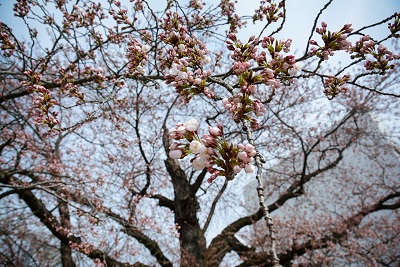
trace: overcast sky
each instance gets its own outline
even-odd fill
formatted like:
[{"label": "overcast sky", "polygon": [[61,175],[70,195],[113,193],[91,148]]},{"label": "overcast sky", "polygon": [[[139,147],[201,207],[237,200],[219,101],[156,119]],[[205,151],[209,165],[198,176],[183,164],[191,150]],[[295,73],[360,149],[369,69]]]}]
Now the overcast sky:
[{"label": "overcast sky", "polygon": [[[345,23],[352,23],[354,29],[356,30],[366,25],[370,25],[390,16],[396,12],[400,12],[400,1],[396,0],[385,0],[381,1],[373,0],[335,0],[323,13],[318,21],[317,26],[320,27],[322,20],[328,24],[328,29],[334,31],[339,30]],[[286,3],[287,16],[284,28],[276,37],[286,39],[290,38],[293,40],[292,47],[292,51],[296,49],[304,50],[315,19],[320,10],[329,0],[287,0]],[[251,14],[257,5],[258,0],[238,0],[238,10],[243,14]],[[387,28],[387,23],[385,25],[369,33],[377,39],[387,36],[389,32]],[[241,35],[245,38],[259,32],[262,26],[254,28],[251,22],[249,24],[251,30],[244,31]],[[272,27],[272,29],[264,33],[267,35],[273,31],[276,27]],[[254,2],[254,5],[248,4]]]}]

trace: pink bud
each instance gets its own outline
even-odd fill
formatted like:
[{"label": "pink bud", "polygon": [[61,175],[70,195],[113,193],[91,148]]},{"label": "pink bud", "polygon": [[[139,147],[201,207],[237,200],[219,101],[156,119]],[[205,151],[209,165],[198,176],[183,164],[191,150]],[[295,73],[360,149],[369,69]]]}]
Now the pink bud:
[{"label": "pink bud", "polygon": [[245,146],[241,143],[240,143],[237,145],[239,149],[244,150],[245,148]]},{"label": "pink bud", "polygon": [[214,128],[210,126],[209,127],[209,131],[211,135],[216,136],[221,136],[221,130],[218,128]]},{"label": "pink bud", "polygon": [[250,164],[246,164],[244,170],[245,168],[245,172],[248,173],[253,173],[254,169],[255,169],[254,166],[255,165]]},{"label": "pink bud", "polygon": [[245,162],[249,162],[250,160],[250,158],[248,157],[246,152],[243,151],[238,153],[238,158]]},{"label": "pink bud", "polygon": [[254,157],[256,154],[257,153],[256,150],[252,150],[252,151],[248,153],[249,158],[250,157]]},{"label": "pink bud", "polygon": [[233,170],[236,174],[237,173],[241,172],[242,168],[236,165],[237,166],[234,166]]},{"label": "pink bud", "polygon": [[250,152],[254,150],[254,146],[250,144],[246,144],[245,146],[245,150],[248,152]]},{"label": "pink bud", "polygon": [[203,158],[198,158],[194,160],[192,164],[193,164],[194,169],[200,171],[204,169],[205,167],[205,163]]},{"label": "pink bud", "polygon": [[251,93],[254,93],[256,90],[256,86],[254,85],[252,85],[248,87],[248,91]]},{"label": "pink bud", "polygon": [[186,130],[186,127],[185,126],[181,126],[177,128],[177,132],[180,134],[185,134]]},{"label": "pink bud", "polygon": [[177,149],[179,144],[175,142],[171,144],[169,148],[170,150],[174,150]]}]

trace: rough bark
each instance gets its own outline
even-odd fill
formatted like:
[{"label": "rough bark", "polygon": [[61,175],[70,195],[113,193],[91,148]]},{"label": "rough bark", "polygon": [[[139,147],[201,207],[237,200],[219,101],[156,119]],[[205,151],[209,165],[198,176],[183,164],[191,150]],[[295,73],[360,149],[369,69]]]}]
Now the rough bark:
[{"label": "rough bark", "polygon": [[181,266],[197,266],[201,267],[206,266],[204,251],[205,253],[206,242],[197,217],[196,212],[199,208],[199,204],[195,194],[191,194],[190,185],[185,173],[180,167],[177,161],[169,158],[165,161],[166,167],[172,179],[172,182],[174,186],[174,203],[175,223],[179,226],[180,242],[180,246],[182,257]]},{"label": "rough bark", "polygon": [[[70,247],[62,242],[60,242],[60,250],[62,266],[65,267],[75,267],[76,265],[72,258],[72,251]],[[68,204],[61,201],[59,203],[60,223],[63,228],[65,228],[70,229],[71,225],[70,224],[70,216],[68,206]]]}]

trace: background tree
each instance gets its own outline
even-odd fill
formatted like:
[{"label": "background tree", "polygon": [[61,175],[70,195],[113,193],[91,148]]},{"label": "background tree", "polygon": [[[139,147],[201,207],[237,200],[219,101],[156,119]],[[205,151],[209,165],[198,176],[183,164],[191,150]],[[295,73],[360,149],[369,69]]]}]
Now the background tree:
[{"label": "background tree", "polygon": [[[17,28],[1,21],[1,126],[0,161],[1,241],[0,258],[5,266],[85,266],[94,263],[99,266],[234,266],[307,265],[345,265],[349,264],[391,266],[399,265],[399,185],[398,160],[388,161],[384,154],[399,150],[389,142],[381,142],[386,137],[368,127],[368,114],[387,114],[386,119],[397,121],[399,107],[398,74],[398,56],[384,46],[397,47],[391,40],[398,38],[399,16],[395,14],[355,30],[348,24],[332,30],[319,17],[327,12],[333,1],[328,1],[317,13],[304,50],[297,58],[290,54],[291,39],[274,40],[284,27],[287,16],[286,2],[260,1],[251,17],[239,15],[232,0],[207,5],[201,1],[167,1],[163,4],[137,0],[128,3],[116,1],[15,1],[13,9]],[[355,147],[363,148],[353,157],[369,157],[374,163],[374,169],[354,169],[342,163],[343,156]],[[242,188],[256,176],[258,185],[247,196],[254,198],[265,196],[267,206],[255,208],[242,197]],[[247,22],[263,25],[255,36],[241,39],[239,34]],[[380,40],[368,35],[373,27],[382,27],[385,34]],[[337,55],[347,55],[346,64],[329,65],[329,61]],[[397,128],[392,127],[391,136],[398,137]]]}]

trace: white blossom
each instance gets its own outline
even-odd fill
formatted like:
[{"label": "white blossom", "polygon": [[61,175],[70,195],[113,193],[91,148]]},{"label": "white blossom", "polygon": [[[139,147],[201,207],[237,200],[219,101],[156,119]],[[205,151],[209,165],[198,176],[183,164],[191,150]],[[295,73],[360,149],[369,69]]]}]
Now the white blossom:
[{"label": "white blossom", "polygon": [[170,150],[169,155],[170,158],[175,159],[180,159],[182,155],[182,151],[180,150]]},{"label": "white blossom", "polygon": [[205,162],[203,158],[199,157],[200,158],[195,159],[192,164],[193,164],[194,169],[200,171],[204,169],[205,167]]},{"label": "white blossom", "polygon": [[204,153],[206,150],[206,148],[201,142],[194,140],[190,143],[190,149],[193,153],[197,154]]},{"label": "white blossom", "polygon": [[197,130],[199,125],[199,123],[194,119],[192,119],[188,121],[184,124],[187,130],[193,132]]}]

